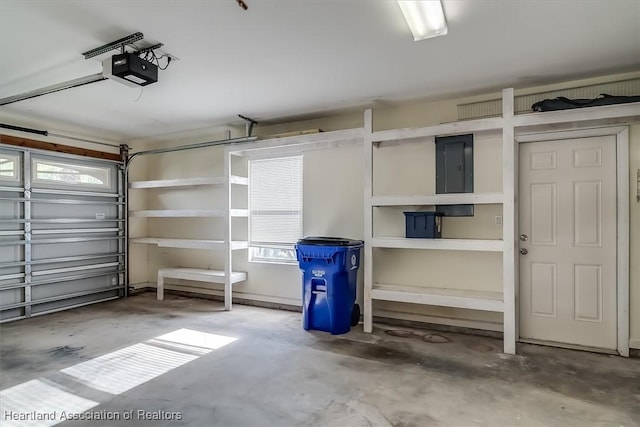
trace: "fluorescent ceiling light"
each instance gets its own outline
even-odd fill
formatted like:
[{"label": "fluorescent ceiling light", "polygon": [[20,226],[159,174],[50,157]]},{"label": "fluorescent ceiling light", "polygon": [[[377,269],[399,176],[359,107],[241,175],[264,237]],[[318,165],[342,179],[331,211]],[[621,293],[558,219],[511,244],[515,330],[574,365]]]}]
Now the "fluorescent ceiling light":
[{"label": "fluorescent ceiling light", "polygon": [[409,27],[414,37],[414,41],[418,41],[447,34],[447,25],[442,5],[440,0],[397,0]]}]

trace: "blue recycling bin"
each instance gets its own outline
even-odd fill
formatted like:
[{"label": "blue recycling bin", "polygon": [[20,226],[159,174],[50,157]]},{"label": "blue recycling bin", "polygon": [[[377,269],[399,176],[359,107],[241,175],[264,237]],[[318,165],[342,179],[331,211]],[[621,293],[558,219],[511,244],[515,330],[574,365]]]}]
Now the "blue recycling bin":
[{"label": "blue recycling bin", "polygon": [[296,245],[296,254],[300,268],[303,272],[303,328],[329,332],[335,335],[349,332],[351,327],[358,324],[360,317],[360,307],[356,304],[357,274],[360,262],[360,251],[363,246],[363,241],[331,237],[308,237],[298,241]]}]

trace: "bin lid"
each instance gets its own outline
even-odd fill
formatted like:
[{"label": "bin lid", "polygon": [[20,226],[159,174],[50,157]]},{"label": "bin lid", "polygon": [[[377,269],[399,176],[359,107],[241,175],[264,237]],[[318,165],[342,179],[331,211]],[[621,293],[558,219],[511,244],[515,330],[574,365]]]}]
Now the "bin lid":
[{"label": "bin lid", "polygon": [[327,237],[311,236],[298,240],[297,244],[307,245],[330,246],[358,246],[363,244],[364,242],[360,240],[355,240],[347,238],[333,237]]}]

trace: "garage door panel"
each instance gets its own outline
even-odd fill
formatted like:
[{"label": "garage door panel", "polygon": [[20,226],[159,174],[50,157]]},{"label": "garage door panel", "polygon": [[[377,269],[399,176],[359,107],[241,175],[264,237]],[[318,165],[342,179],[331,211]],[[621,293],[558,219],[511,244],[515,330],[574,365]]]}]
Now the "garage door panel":
[{"label": "garage door panel", "polygon": [[90,295],[75,297],[71,297],[65,296],[64,299],[43,303],[37,303],[32,306],[32,315],[42,314],[48,312],[57,311],[80,306],[102,301],[104,300],[118,298],[119,295],[117,290],[112,290],[99,293],[95,293]]},{"label": "garage door panel", "polygon": [[[63,260],[59,262],[37,261],[32,265],[32,276],[41,276],[46,272],[66,269],[80,271],[100,271],[105,267],[99,267],[108,264],[115,264],[117,265],[120,260],[118,256],[103,254],[97,254],[95,255],[86,255],[78,256],[79,260],[73,260],[74,257],[66,257],[54,258],[53,259]],[[109,270],[113,270],[113,267],[109,267]]]},{"label": "garage door panel", "polygon": [[[91,228],[83,229],[69,229],[47,230],[33,230],[32,233],[33,240],[31,245],[53,245],[69,243],[77,243],[82,245],[86,244],[89,245],[95,242],[108,241],[116,241],[118,236],[118,232],[111,229],[99,229]],[[38,243],[41,239],[42,243]]]},{"label": "garage door panel", "polygon": [[[23,203],[9,200],[0,200],[0,220],[16,220],[22,217],[24,212],[23,207]],[[13,198],[18,197],[18,193],[4,193],[4,192],[0,194],[0,198]]]},{"label": "garage door panel", "polygon": [[[22,288],[15,288],[11,289],[6,289],[0,290],[0,295],[3,299],[11,302],[12,303],[17,303],[21,301],[23,297],[24,289]],[[8,286],[11,284],[3,284],[3,286]]]},{"label": "garage door panel", "polygon": [[[23,276],[24,278],[24,270],[23,266],[18,265],[10,266],[4,265],[0,273],[0,287],[5,284],[10,283],[8,282],[14,278],[8,278],[11,276],[15,276],[20,275],[23,282],[24,281]],[[20,262],[22,261],[17,261]]]},{"label": "garage door panel", "polygon": [[[45,155],[39,152],[7,150],[0,148],[0,321],[72,307],[118,296],[124,294],[124,222],[124,181],[122,168],[114,162],[63,155]],[[17,290],[1,290],[9,282],[1,278],[19,281]],[[20,304],[25,307],[15,311],[15,304]]]},{"label": "garage door panel", "polygon": [[32,228],[34,231],[53,230],[86,229],[94,229],[117,228],[119,224],[118,220],[115,217],[110,220],[97,220],[94,218],[76,218],[73,222],[71,218],[68,218],[68,221],[54,222],[46,221],[48,222],[37,222],[37,220],[33,220]]},{"label": "garage door panel", "polygon": [[119,271],[119,261],[111,262],[84,263],[83,265],[69,266],[54,269],[48,268],[44,268],[37,271],[32,271],[32,277],[34,282],[42,281],[44,280],[51,281],[55,279],[61,281],[73,276],[83,275],[85,276],[90,275],[105,274]]},{"label": "garage door panel", "polygon": [[20,262],[23,258],[23,247],[15,245],[13,246],[0,246],[0,263],[4,264],[7,263],[11,263]]},{"label": "garage door panel", "polygon": [[[103,276],[86,278],[75,280],[63,280],[52,283],[44,284],[32,287],[32,301],[35,302],[52,298],[84,292],[91,292],[104,290],[113,287],[117,286],[118,274],[109,273]],[[78,276],[83,276],[83,274],[78,274]],[[46,277],[47,281],[51,277]],[[37,282],[40,278],[33,281]]]},{"label": "garage door panel", "polygon": [[113,218],[117,218],[117,206],[105,204],[59,204],[36,202],[32,202],[32,219],[38,219],[61,218],[73,218],[94,219]]},{"label": "garage door panel", "polygon": [[[16,231],[23,230],[23,224],[19,221],[23,214],[22,203],[20,203],[4,200],[0,200],[0,230],[5,231]],[[0,192],[0,198],[10,198],[19,196],[20,193],[10,192]],[[0,185],[2,185],[2,181],[0,181]]]},{"label": "garage door panel", "polygon": [[[11,309],[0,311],[0,322],[5,321],[13,320],[22,317],[24,314],[24,309],[20,308],[15,308],[17,309]],[[2,298],[1,294],[0,293],[0,298]],[[4,299],[1,300],[4,301]]]},{"label": "garage door panel", "polygon": [[23,232],[23,229],[22,224],[16,221],[12,222],[4,222],[0,219],[0,234],[5,234],[2,232]]},{"label": "garage door panel", "polygon": [[[24,303],[24,288],[20,287],[21,288],[6,289],[0,290],[0,300],[3,306],[12,306],[16,307],[9,310],[0,311],[0,320],[6,319],[10,319],[15,316],[16,317],[21,317],[24,313],[24,309],[21,307]],[[2,286],[7,286],[3,282]]]},{"label": "garage door panel", "polygon": [[78,243],[34,244],[32,251],[34,260],[40,260],[59,257],[60,256],[78,256],[92,254],[117,253],[118,247],[117,240],[108,240],[90,241]]}]

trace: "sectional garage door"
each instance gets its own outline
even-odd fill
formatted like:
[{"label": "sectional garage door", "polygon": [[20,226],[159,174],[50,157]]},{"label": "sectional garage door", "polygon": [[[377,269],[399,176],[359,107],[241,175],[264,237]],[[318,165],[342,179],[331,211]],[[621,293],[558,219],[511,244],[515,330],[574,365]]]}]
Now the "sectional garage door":
[{"label": "sectional garage door", "polygon": [[0,321],[7,321],[117,298],[124,295],[125,234],[123,166],[117,162],[41,151],[0,146]]}]

